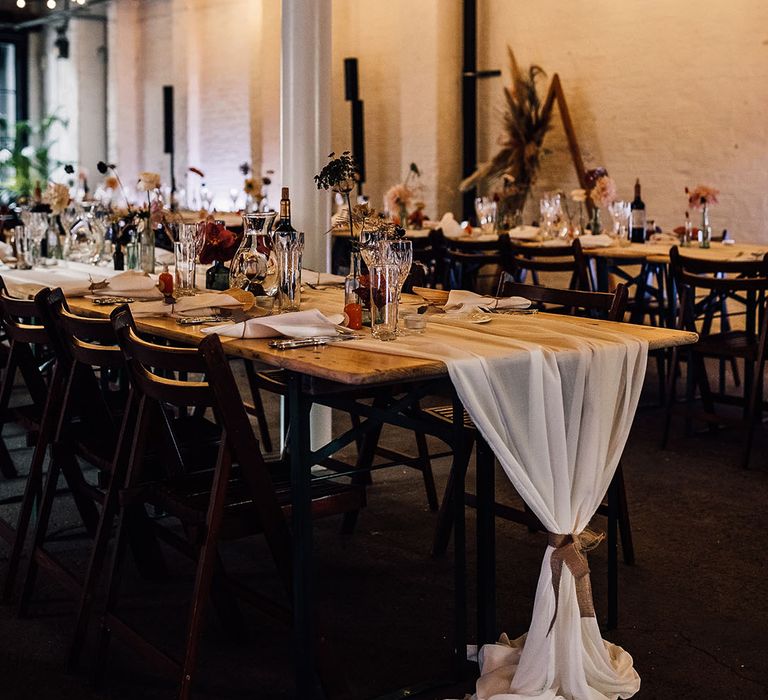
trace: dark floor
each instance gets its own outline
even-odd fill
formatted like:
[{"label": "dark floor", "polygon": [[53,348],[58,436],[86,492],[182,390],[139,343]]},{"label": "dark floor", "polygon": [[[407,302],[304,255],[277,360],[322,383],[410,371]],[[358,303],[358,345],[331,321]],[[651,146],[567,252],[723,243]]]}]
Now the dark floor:
[{"label": "dark floor", "polygon": [[[661,412],[652,406],[639,410],[624,461],[637,558],[635,567],[620,566],[620,628],[604,635],[630,651],[642,680],[639,698],[768,698],[768,557],[765,546],[768,521],[768,429],[760,431],[749,472],[738,467],[742,436],[736,429],[685,437],[679,418],[669,451],[659,450]],[[449,678],[453,606],[451,556],[436,561],[428,556],[435,517],[428,509],[418,473],[398,468],[378,473],[354,536],[340,536],[337,520],[318,523],[316,531],[317,590],[320,609],[338,654],[345,664],[354,698],[371,698],[424,679]],[[62,665],[74,608],[66,593],[43,576],[39,581],[30,619],[18,620],[13,606],[0,606],[0,699],[173,698],[173,684],[159,677],[117,641],[112,643],[107,688],[97,694],[89,684],[92,645],[87,651],[81,673],[67,676]],[[213,617],[206,630],[201,657],[203,681],[196,698],[291,698],[290,638],[286,631],[243,606],[250,637],[244,644],[226,638]],[[502,520],[498,524],[498,591],[499,629],[515,637],[526,630],[546,539]],[[140,623],[177,651],[184,632],[185,594],[190,590],[189,565],[179,561],[177,578],[150,587],[137,576],[130,575],[125,605]],[[227,547],[226,559],[232,569],[268,590],[277,590],[275,578],[261,541],[250,541]],[[589,556],[598,618],[605,620],[606,549],[604,545]],[[69,537],[57,545],[64,557],[81,566],[87,540]],[[57,506],[55,526],[63,536],[78,534],[70,507]],[[21,466],[29,456],[17,428],[10,426],[4,432]],[[462,697],[472,682],[427,691],[423,698]],[[391,430],[385,439],[399,447],[412,442],[408,434]],[[447,462],[435,464],[438,489],[445,485]],[[654,403],[655,376],[649,372],[646,402]],[[21,488],[20,482],[0,484],[0,496]],[[471,563],[474,557],[472,512],[468,520]],[[4,575],[7,547],[0,547],[0,575]],[[499,492],[508,492],[500,475]]]}]

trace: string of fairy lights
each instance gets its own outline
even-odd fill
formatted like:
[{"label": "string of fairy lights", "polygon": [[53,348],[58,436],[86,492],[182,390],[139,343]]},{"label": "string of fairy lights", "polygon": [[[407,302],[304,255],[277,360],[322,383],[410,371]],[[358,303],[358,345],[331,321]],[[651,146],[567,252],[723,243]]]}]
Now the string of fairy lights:
[{"label": "string of fairy lights", "polygon": [[[45,0],[45,5],[48,9],[53,10],[57,9],[59,2],[56,0]],[[28,4],[28,0],[16,0],[16,6],[20,9],[26,8]],[[87,0],[72,0],[73,5],[83,6],[86,4]]]}]

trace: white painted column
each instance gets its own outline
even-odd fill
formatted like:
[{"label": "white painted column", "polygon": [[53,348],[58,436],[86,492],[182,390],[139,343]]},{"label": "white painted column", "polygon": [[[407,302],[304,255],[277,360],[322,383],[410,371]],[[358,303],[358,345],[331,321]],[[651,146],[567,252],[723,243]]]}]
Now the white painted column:
[{"label": "white painted column", "polygon": [[330,258],[330,236],[326,235],[330,219],[330,197],[326,191],[317,191],[313,177],[326,162],[331,142],[331,0],[282,0],[281,142],[282,185],[290,188],[292,203],[292,221],[295,229],[305,231],[305,245],[304,264],[313,269],[327,272]]},{"label": "white painted column", "polygon": [[[292,203],[292,225],[305,233],[304,267],[327,272],[330,264],[330,236],[326,234],[330,224],[330,198],[327,192],[317,190],[313,177],[327,161],[331,140],[332,0],[283,0],[281,24],[282,51],[280,129],[282,186],[289,186]],[[313,407],[311,417],[311,440],[313,449],[329,441],[332,434],[330,409]]]}]

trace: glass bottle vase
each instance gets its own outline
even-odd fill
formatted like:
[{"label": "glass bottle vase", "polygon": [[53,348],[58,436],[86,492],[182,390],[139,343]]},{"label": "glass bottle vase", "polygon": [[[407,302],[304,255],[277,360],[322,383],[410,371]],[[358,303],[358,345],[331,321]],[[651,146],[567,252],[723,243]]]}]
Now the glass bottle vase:
[{"label": "glass bottle vase", "polygon": [[709,219],[708,205],[705,202],[702,207],[702,223],[699,235],[699,248],[710,248],[711,237],[712,231]]}]

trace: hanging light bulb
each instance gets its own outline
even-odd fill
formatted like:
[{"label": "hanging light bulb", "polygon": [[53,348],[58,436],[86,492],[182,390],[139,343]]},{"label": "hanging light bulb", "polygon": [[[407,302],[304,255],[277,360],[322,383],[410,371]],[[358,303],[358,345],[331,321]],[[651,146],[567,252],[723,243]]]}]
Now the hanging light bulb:
[{"label": "hanging light bulb", "polygon": [[56,8],[56,0],[47,0],[46,4],[48,8],[52,10]]},{"label": "hanging light bulb", "polygon": [[22,9],[26,7],[26,0],[16,0],[16,4],[18,8]]}]

